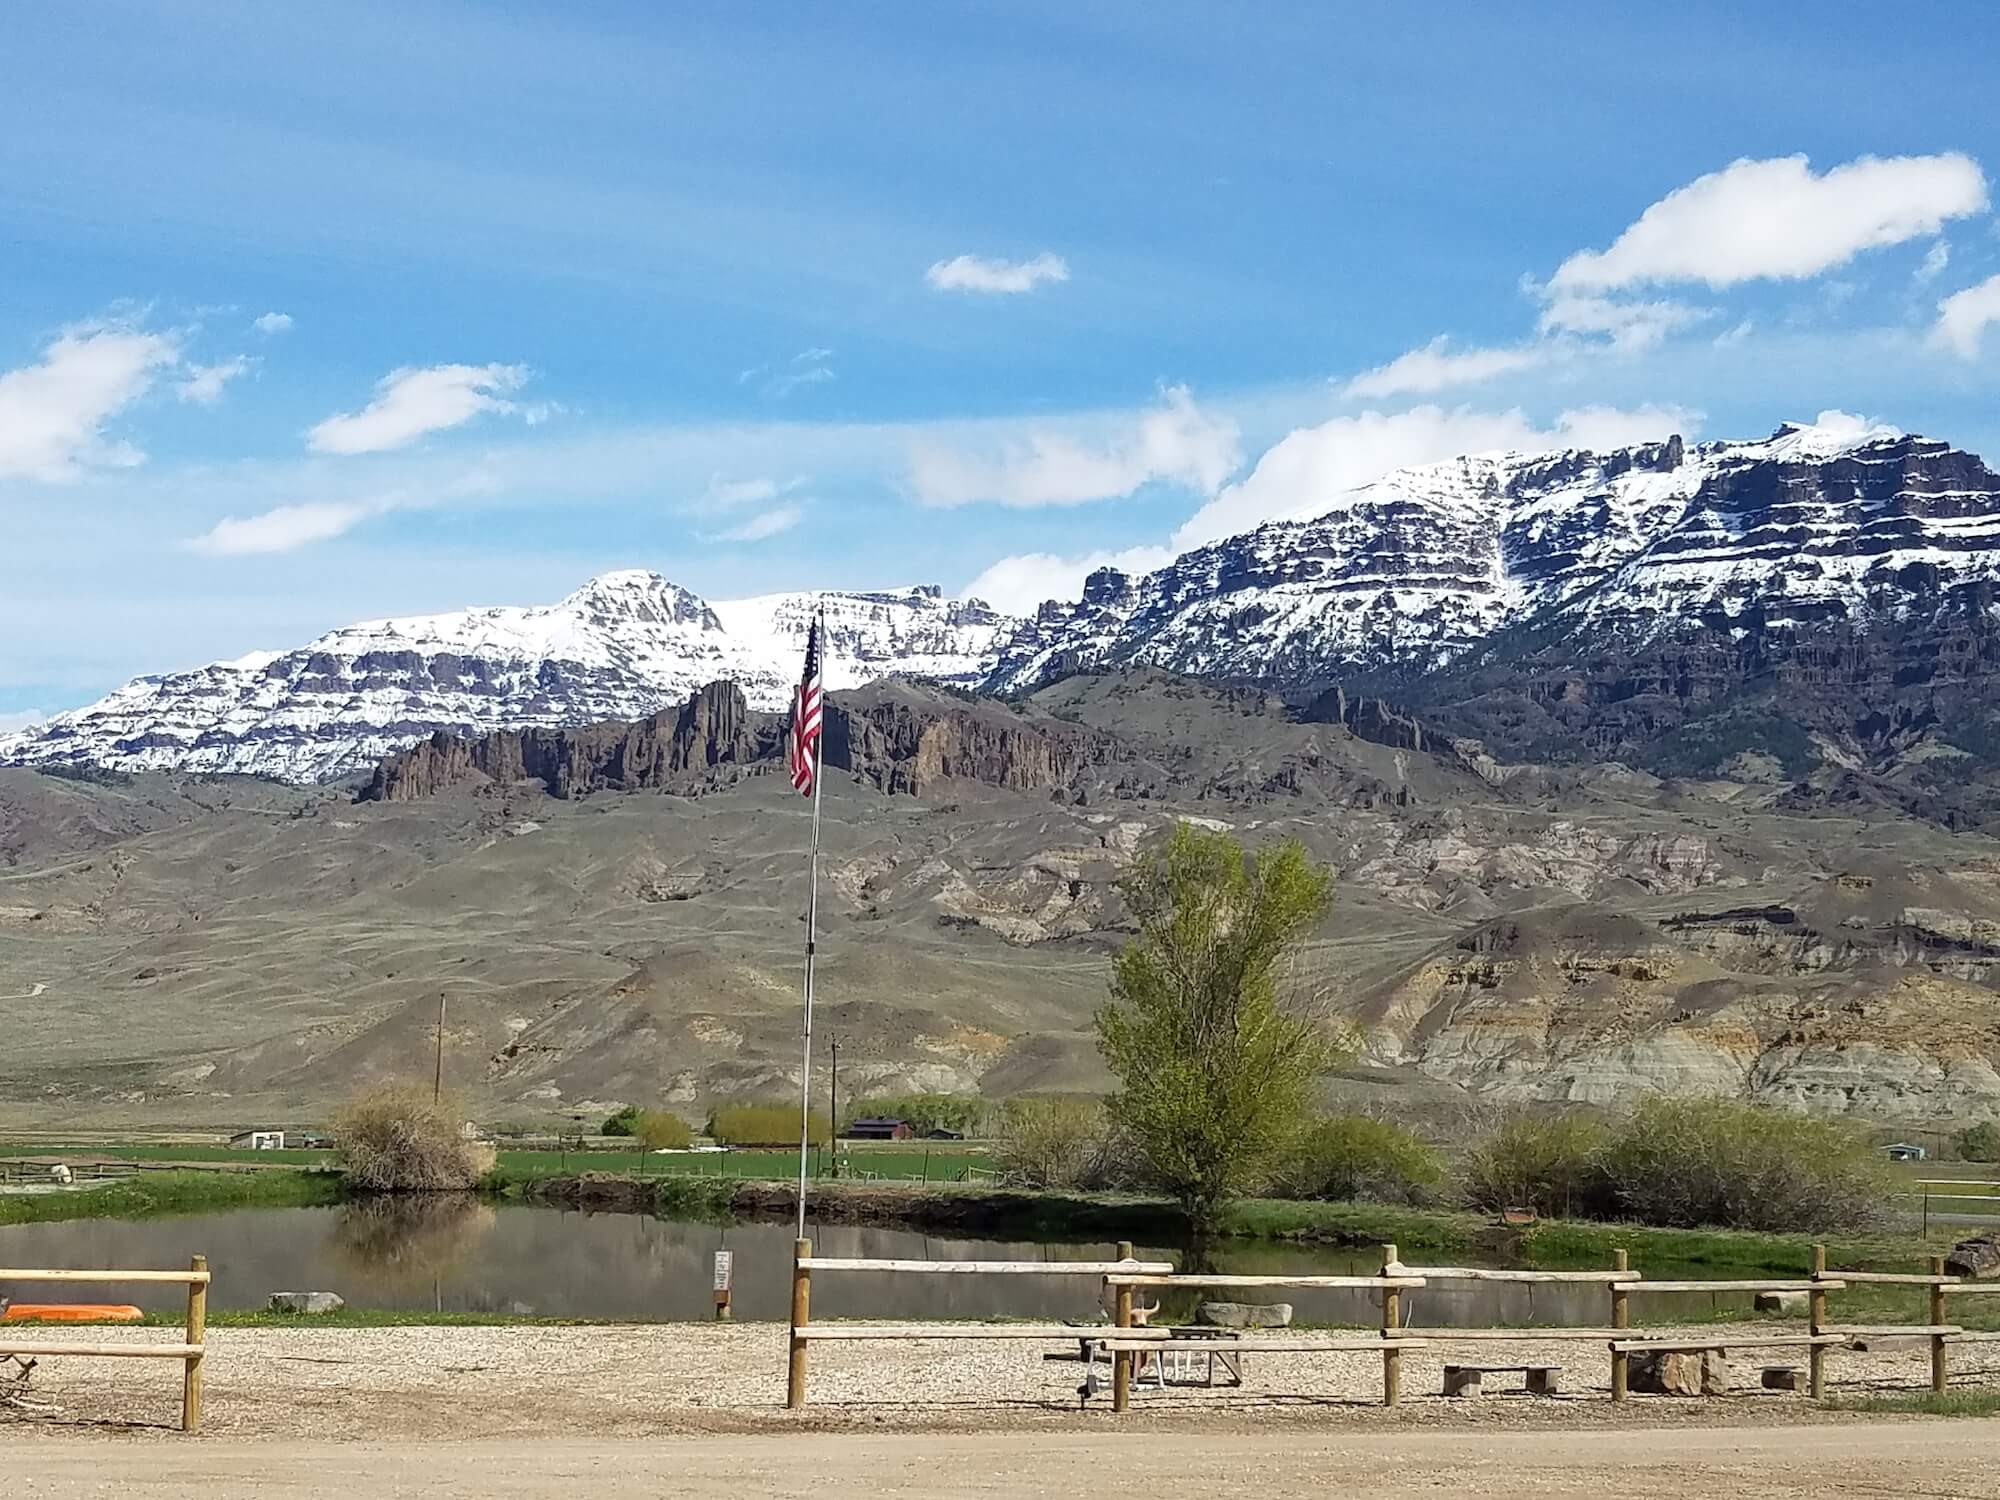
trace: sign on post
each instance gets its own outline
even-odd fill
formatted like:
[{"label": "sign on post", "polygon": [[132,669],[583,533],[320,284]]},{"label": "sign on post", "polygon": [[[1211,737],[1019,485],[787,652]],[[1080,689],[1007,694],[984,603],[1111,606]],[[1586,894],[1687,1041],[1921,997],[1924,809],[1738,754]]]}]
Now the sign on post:
[{"label": "sign on post", "polygon": [[715,1252],[713,1281],[716,1315],[717,1319],[728,1319],[732,1317],[731,1298],[733,1271],[733,1252],[723,1249]]}]

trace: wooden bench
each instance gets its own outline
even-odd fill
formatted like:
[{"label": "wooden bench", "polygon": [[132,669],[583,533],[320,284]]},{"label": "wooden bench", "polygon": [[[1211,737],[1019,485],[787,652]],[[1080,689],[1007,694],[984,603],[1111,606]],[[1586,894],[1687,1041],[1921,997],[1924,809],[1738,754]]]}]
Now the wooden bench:
[{"label": "wooden bench", "polygon": [[1483,1394],[1482,1378],[1487,1375],[1519,1372],[1524,1375],[1524,1390],[1530,1395],[1553,1396],[1559,1393],[1558,1367],[1544,1364],[1481,1365],[1461,1364],[1446,1364],[1443,1368],[1443,1395],[1447,1397],[1475,1397]]}]

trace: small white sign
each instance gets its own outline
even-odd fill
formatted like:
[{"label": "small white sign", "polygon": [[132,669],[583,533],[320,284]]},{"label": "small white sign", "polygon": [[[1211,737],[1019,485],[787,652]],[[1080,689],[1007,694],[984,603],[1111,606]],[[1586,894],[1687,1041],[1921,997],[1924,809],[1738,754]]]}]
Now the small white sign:
[{"label": "small white sign", "polygon": [[733,1262],[733,1252],[726,1250],[715,1251],[714,1264],[714,1291],[728,1291],[731,1286]]}]

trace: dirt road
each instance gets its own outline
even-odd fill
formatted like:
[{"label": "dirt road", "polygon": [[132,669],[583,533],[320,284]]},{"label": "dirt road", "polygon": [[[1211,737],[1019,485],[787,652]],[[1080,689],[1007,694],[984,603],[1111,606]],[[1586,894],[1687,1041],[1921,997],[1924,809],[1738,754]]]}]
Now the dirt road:
[{"label": "dirt road", "polygon": [[1829,1496],[2000,1497],[2000,1423],[1931,1421],[1753,1430],[1744,1428],[1568,1432],[1410,1432],[1349,1435],[1109,1433],[823,1434],[417,1443],[274,1443],[221,1439],[10,1438],[4,1459],[10,1495],[38,1498],[132,1493],[148,1500],[353,1500],[356,1496],[494,1497],[498,1500],[718,1496],[840,1500],[844,1497],[980,1496],[987,1500],[1072,1495],[1102,1488],[1133,1494],[1235,1494],[1273,1500],[1344,1493],[1394,1500],[1398,1497],[1479,1496],[1481,1500],[1647,1494],[1699,1497]]}]

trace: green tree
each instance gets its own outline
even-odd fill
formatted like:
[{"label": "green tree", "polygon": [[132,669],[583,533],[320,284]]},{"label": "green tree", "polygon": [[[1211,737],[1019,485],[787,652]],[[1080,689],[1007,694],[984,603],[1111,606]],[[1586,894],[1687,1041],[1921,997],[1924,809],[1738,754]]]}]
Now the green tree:
[{"label": "green tree", "polygon": [[638,1105],[625,1105],[606,1118],[601,1128],[601,1134],[608,1137],[631,1137],[635,1132],[635,1125],[642,1112]]},{"label": "green tree", "polygon": [[1985,1121],[1968,1128],[1954,1137],[1954,1145],[1958,1155],[1965,1161],[1986,1162],[2000,1161],[2000,1125],[1992,1121]]},{"label": "green tree", "polygon": [[1292,840],[1250,854],[1234,837],[1181,822],[1163,848],[1141,858],[1120,886],[1139,930],[1114,962],[1110,1002],[1096,1015],[1099,1047],[1120,1084],[1108,1108],[1153,1175],[1182,1204],[1198,1234],[1214,1230],[1229,1199],[1263,1182],[1310,1118],[1315,1082],[1345,1050],[1309,1020],[1287,1013],[1278,1002],[1279,969],[1329,907],[1331,878]]}]

